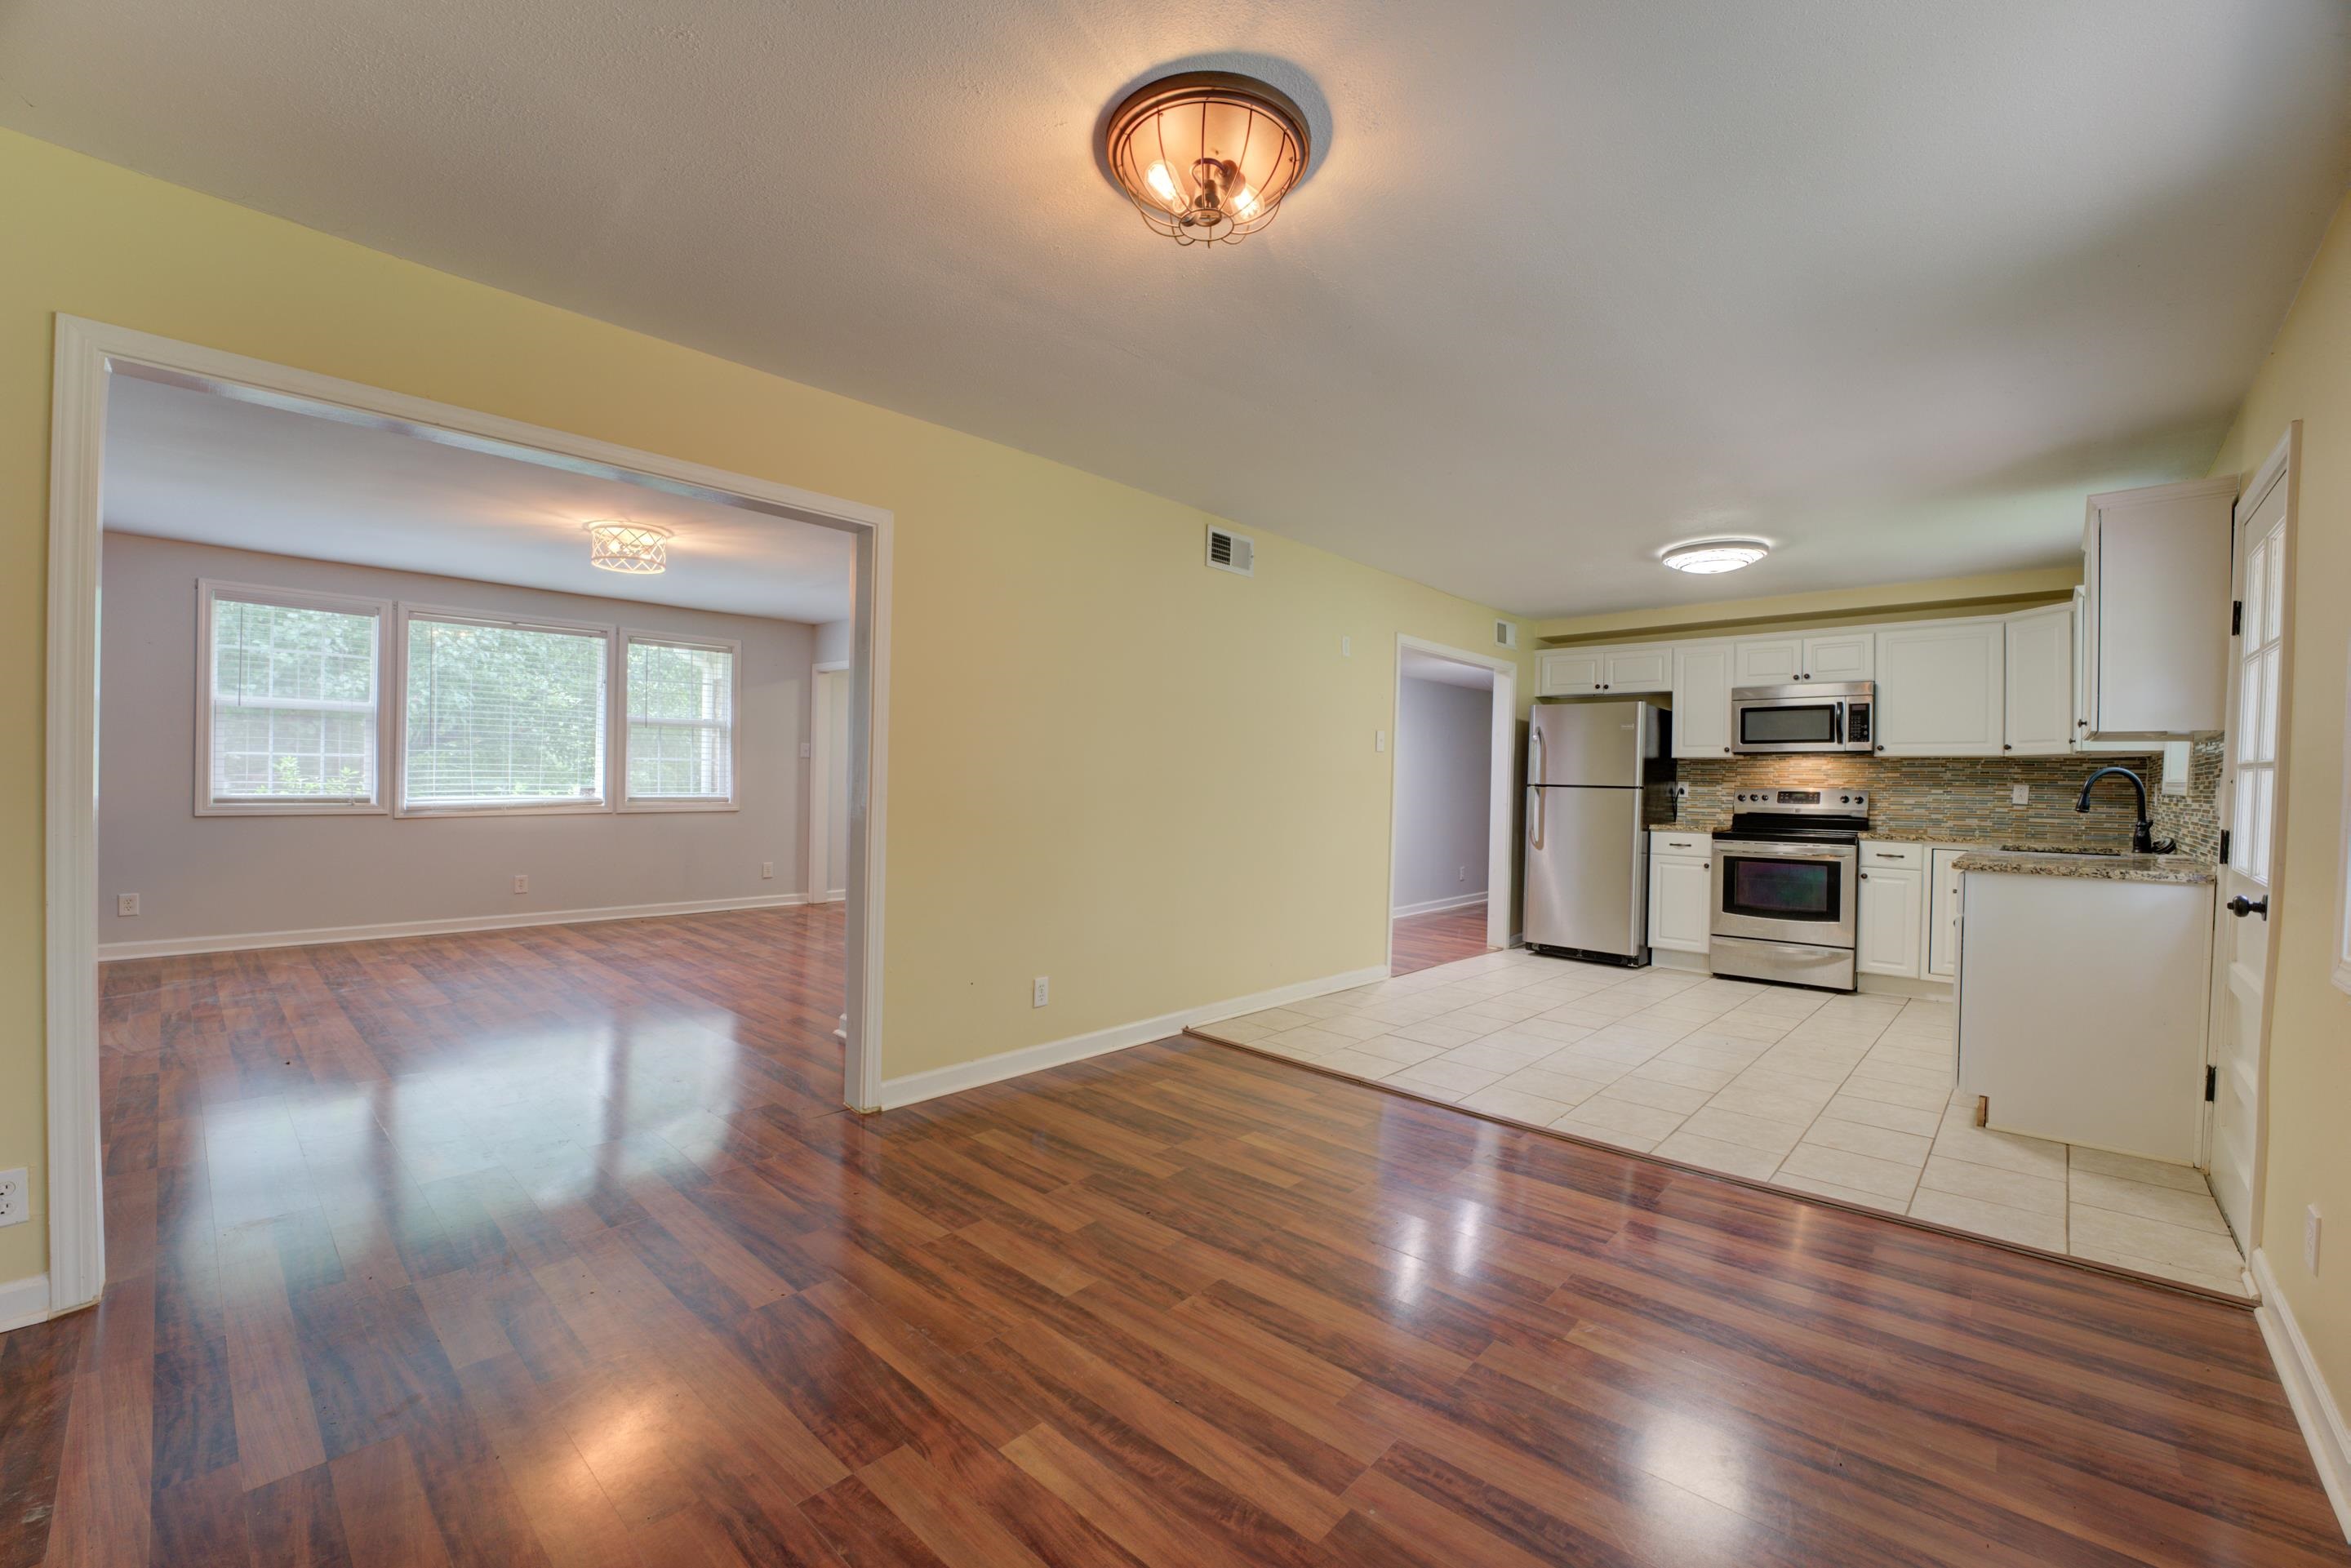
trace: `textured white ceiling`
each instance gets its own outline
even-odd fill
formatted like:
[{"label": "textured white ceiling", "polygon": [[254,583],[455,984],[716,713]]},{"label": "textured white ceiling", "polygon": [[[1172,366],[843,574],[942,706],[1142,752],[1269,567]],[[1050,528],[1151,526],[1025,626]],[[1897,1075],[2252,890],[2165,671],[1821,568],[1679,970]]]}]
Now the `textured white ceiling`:
[{"label": "textured white ceiling", "polygon": [[[974,0],[962,4],[408,0],[14,0],[0,8],[0,122],[397,254],[1051,456],[1524,613],[1585,612],[2053,563],[2071,552],[2085,489],[2200,472],[2276,327],[2346,179],[2351,11],[2338,0],[1521,0],[1518,3]],[[1103,110],[1140,80],[1180,64],[1255,68],[1301,99],[1315,123],[1317,163],[1272,227],[1236,249],[1184,250],[1153,236],[1101,176],[1092,142]],[[1769,536],[1782,548],[1754,570],[1703,580],[1659,571],[1656,549],[1721,527]]]},{"label": "textured white ceiling", "polygon": [[[852,614],[854,542],[840,530],[419,439],[392,430],[350,423],[122,374],[110,378],[102,507],[108,528],[287,555],[595,596],[823,623]],[[667,571],[633,577],[590,567],[582,523],[611,517],[672,528]]]}]

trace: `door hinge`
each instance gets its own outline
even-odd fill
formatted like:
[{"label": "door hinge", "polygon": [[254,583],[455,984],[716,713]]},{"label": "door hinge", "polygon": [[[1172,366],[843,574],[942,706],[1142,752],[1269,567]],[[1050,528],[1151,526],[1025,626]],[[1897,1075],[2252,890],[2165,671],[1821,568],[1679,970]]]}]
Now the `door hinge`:
[{"label": "door hinge", "polygon": [[2216,1100],[2217,1070],[2215,1065],[2208,1064],[2206,1069],[2204,1089],[2204,1099],[2208,1103]]},{"label": "door hinge", "polygon": [[2232,601],[2231,636],[2241,636],[2243,602],[2240,601]]},{"label": "door hinge", "polygon": [[2224,829],[2220,833],[2218,859],[2223,866],[2231,862],[2231,830]]}]

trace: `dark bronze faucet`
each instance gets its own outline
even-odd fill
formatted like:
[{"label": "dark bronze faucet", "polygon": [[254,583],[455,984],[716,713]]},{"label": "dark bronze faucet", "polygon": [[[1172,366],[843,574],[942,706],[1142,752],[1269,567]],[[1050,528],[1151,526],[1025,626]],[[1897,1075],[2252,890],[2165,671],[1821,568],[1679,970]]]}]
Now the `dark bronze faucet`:
[{"label": "dark bronze faucet", "polygon": [[2145,784],[2137,773],[2120,767],[2109,766],[2094,772],[2085,782],[2075,808],[2078,813],[2089,812],[2092,789],[2100,779],[2111,775],[2120,777],[2129,781],[2135,792],[2137,815],[2133,829],[2132,850],[2137,854],[2169,854],[2177,852],[2176,841],[2157,841],[2153,840]]}]

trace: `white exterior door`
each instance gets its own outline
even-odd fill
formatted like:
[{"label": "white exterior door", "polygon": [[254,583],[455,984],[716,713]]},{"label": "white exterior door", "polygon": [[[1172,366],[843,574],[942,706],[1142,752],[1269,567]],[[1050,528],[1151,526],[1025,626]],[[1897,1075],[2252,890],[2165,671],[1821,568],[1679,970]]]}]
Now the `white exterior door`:
[{"label": "white exterior door", "polygon": [[2220,869],[2216,920],[2210,1062],[2214,1077],[2210,1142],[2210,1181],[2224,1215],[2248,1253],[2258,1241],[2252,1225],[2258,1211],[2269,900],[2283,838],[2278,796],[2283,735],[2283,655],[2287,635],[2287,545],[2297,476],[2298,425],[2238,505],[2232,556],[2232,593],[2242,611],[2231,650],[2225,766],[2220,802],[2230,851]]},{"label": "white exterior door", "polygon": [[1732,686],[1732,644],[1726,641],[1678,644],[1674,654],[1672,734],[1676,758],[1722,758],[1731,754],[1729,693]]}]

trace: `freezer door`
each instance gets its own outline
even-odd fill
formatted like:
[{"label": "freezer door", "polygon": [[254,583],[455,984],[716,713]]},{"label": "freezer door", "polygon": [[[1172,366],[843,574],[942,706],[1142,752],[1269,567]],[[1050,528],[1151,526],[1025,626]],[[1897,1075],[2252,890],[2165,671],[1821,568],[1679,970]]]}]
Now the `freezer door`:
[{"label": "freezer door", "polygon": [[1655,710],[1649,704],[1632,701],[1538,703],[1531,709],[1528,776],[1529,784],[1636,787],[1642,782],[1644,753],[1654,754]]},{"label": "freezer door", "polygon": [[1629,957],[1638,956],[1646,946],[1646,862],[1640,792],[1637,789],[1541,787],[1530,789],[1523,917],[1524,940],[1537,946],[1573,948]]}]

